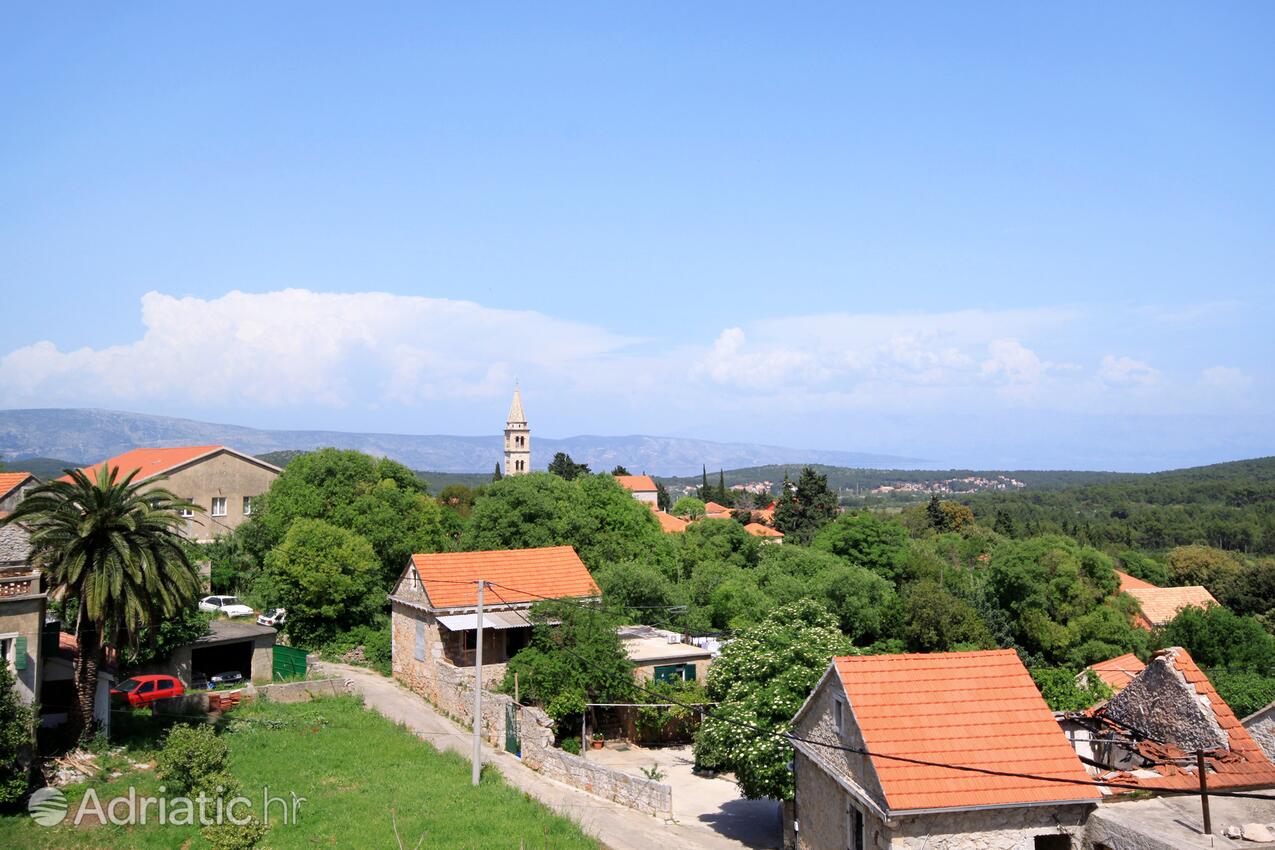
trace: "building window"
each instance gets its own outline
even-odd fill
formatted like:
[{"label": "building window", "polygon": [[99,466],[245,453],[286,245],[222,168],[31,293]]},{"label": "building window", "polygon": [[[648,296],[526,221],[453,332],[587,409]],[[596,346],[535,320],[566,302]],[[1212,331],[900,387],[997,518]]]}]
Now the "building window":
[{"label": "building window", "polygon": [[860,810],[851,806],[847,819],[847,826],[850,833],[848,837],[848,846],[856,850],[864,850],[865,846],[865,826],[863,814]]},{"label": "building window", "polygon": [[1034,836],[1034,850],[1071,850],[1071,840],[1069,835],[1062,833],[1053,833]]},{"label": "building window", "polygon": [[243,508],[242,512],[244,516],[250,516],[252,512],[252,496],[243,496]]},{"label": "building window", "polygon": [[0,662],[6,665],[12,671],[22,670],[26,668],[26,638],[16,634],[0,635]]},{"label": "building window", "polygon": [[833,708],[833,715],[835,728],[839,737],[844,738],[845,732],[844,703],[839,699],[834,699]]},{"label": "building window", "polygon": [[179,515],[184,518],[193,518],[194,512],[192,508],[179,508]]},{"label": "building window", "polygon": [[227,501],[225,497],[213,497],[211,501],[211,515],[215,517],[226,516],[227,512]]},{"label": "building window", "polygon": [[417,620],[415,624],[415,645],[414,656],[417,661],[425,661],[425,626],[424,622]]},{"label": "building window", "polygon": [[653,672],[653,681],[668,683],[686,681],[695,681],[696,677],[695,664],[656,665]]}]

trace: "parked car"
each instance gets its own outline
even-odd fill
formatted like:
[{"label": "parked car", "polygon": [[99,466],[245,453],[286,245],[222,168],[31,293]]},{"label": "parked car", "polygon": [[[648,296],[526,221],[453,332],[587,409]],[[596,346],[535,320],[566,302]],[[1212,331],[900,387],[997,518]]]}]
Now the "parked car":
[{"label": "parked car", "polygon": [[240,684],[244,682],[244,677],[242,673],[235,670],[218,673],[210,677],[209,682],[211,688],[217,688],[225,686],[232,686]]},{"label": "parked car", "polygon": [[118,683],[111,691],[111,701],[116,704],[127,704],[134,707],[147,705],[159,699],[183,695],[186,691],[181,681],[173,676],[153,674],[135,676]]},{"label": "parked car", "polygon": [[257,617],[257,623],[264,626],[277,627],[285,623],[286,619],[286,609],[282,608],[272,608]]},{"label": "parked car", "polygon": [[223,614],[228,617],[238,617],[251,616],[255,613],[252,608],[241,603],[236,596],[209,596],[201,599],[198,605],[200,610]]}]

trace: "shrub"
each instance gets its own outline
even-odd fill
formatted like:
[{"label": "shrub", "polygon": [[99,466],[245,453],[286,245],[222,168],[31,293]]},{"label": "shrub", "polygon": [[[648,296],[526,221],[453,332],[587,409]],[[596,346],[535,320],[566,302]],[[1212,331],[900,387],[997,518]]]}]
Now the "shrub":
[{"label": "shrub", "polygon": [[7,664],[0,663],[0,804],[11,804],[20,799],[27,791],[33,728],[33,710],[22,702],[14,686],[15,680]]},{"label": "shrub", "polygon": [[201,830],[201,834],[214,850],[253,850],[270,828],[254,817],[246,823],[239,825],[230,822],[206,826]]},{"label": "shrub", "polygon": [[226,787],[231,780],[226,773],[229,759],[228,746],[216,736],[212,727],[205,725],[190,726],[179,725],[173,727],[166,736],[157,758],[156,775],[161,780],[184,791],[215,791],[218,784]]},{"label": "shrub", "polygon": [[564,751],[572,754],[579,755],[581,751],[581,743],[578,737],[572,736],[568,736],[562,740],[560,747]]}]

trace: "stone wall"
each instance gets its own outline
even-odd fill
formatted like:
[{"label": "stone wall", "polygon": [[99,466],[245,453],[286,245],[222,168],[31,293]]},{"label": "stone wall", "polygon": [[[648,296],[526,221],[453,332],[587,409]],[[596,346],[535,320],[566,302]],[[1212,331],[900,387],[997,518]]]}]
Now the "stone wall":
[{"label": "stone wall", "polygon": [[890,846],[892,850],[1009,850],[1020,850],[1033,848],[1035,835],[1067,834],[1073,848],[1081,848],[1086,820],[1094,805],[1074,805],[1069,806],[1026,806],[922,815],[896,819]]},{"label": "stone wall", "polygon": [[316,697],[341,696],[348,694],[351,690],[344,681],[339,679],[322,679],[282,683],[260,686],[254,689],[259,698],[273,702],[284,703],[306,702]]},{"label": "stone wall", "polygon": [[672,790],[669,785],[638,777],[601,765],[551,746],[530,745],[523,739],[523,763],[548,777],[646,814],[666,818],[672,818]]},{"label": "stone wall", "polygon": [[1244,724],[1250,735],[1260,747],[1269,760],[1275,763],[1275,705],[1267,707],[1245,719]]}]

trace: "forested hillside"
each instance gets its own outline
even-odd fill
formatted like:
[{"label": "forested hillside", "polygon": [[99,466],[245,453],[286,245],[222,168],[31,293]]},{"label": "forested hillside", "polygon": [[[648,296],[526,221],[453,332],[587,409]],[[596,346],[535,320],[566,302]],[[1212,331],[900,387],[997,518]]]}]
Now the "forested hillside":
[{"label": "forested hillside", "polygon": [[1065,487],[1056,491],[1027,490],[1009,493],[984,493],[963,498],[980,522],[1010,537],[1026,537],[1048,533],[1062,533],[1097,547],[1129,547],[1152,550],[1197,543],[1246,553],[1275,554],[1275,458],[1264,458],[1142,475],[1126,475],[1104,482]]}]

